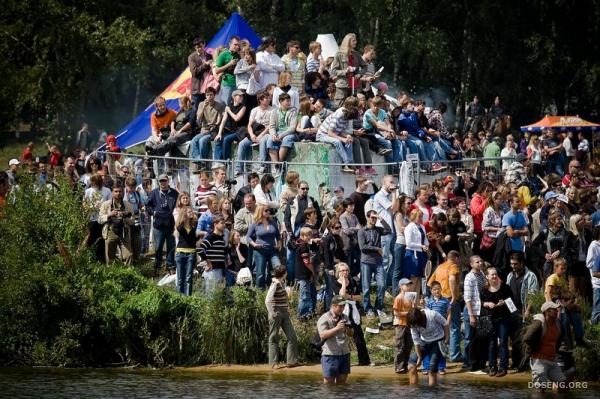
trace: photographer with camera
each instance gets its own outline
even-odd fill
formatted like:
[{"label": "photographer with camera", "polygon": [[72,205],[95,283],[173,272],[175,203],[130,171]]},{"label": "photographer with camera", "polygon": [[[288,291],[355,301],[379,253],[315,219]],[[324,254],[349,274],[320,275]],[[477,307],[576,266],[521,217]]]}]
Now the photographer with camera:
[{"label": "photographer with camera", "polygon": [[133,223],[130,229],[130,237],[132,261],[134,265],[138,263],[141,255],[142,240],[141,215],[144,210],[144,205],[140,194],[136,189],[136,181],[134,176],[125,177],[125,184],[124,199],[131,205],[133,214],[132,219],[133,219]]},{"label": "photographer with camera", "polygon": [[333,297],[330,310],[319,318],[317,325],[318,333],[322,343],[323,341],[321,362],[324,380],[325,384],[344,384],[350,371],[350,350],[348,341],[348,337],[353,336],[354,332],[352,328],[347,326],[348,320],[343,313],[346,302],[342,296],[337,295]]},{"label": "photographer with camera", "polygon": [[133,210],[130,203],[123,200],[123,188],[117,181],[112,189],[112,199],[106,201],[101,204],[98,220],[98,223],[103,225],[102,235],[105,241],[105,251],[107,264],[112,263],[117,257],[117,251],[120,250],[122,261],[129,265],[131,261],[131,254],[130,229],[134,222],[133,217]]},{"label": "photographer with camera", "polygon": [[154,217],[153,226],[153,232],[155,248],[155,272],[162,268],[162,261],[163,247],[166,241],[167,247],[167,257],[166,261],[168,269],[175,269],[175,263],[174,257],[175,243],[174,233],[175,221],[173,215],[177,200],[178,195],[177,191],[169,186],[169,177],[165,174],[159,175],[159,188],[153,190],[149,193],[146,205],[147,214]]}]

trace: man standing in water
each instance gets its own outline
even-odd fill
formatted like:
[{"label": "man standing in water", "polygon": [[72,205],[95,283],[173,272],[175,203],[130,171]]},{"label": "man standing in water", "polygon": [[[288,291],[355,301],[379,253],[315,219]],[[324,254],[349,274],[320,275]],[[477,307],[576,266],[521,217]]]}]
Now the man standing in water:
[{"label": "man standing in water", "polygon": [[321,362],[325,384],[344,384],[350,371],[350,351],[348,341],[348,337],[353,335],[353,329],[347,325],[348,321],[343,313],[346,302],[341,296],[337,295],[332,298],[330,310],[319,318],[317,325],[319,335],[322,342],[323,342]]}]

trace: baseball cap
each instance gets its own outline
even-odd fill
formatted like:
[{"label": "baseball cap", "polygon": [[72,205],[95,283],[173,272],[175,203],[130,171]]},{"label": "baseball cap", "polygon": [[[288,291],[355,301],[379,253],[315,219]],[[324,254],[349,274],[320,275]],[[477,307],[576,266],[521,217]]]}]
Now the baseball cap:
[{"label": "baseball cap", "polygon": [[527,160],[527,156],[524,154],[521,153],[517,155],[515,160],[520,163],[525,162],[523,161]]},{"label": "baseball cap", "polygon": [[544,196],[544,200],[547,201],[551,199],[559,197],[558,196],[558,194],[553,191],[548,191]]},{"label": "baseball cap", "polygon": [[159,174],[158,181],[164,181],[162,180],[168,181],[169,179],[167,174],[161,174],[160,176]]},{"label": "baseball cap", "polygon": [[412,281],[407,278],[402,278],[399,282],[398,286],[404,285],[413,284],[413,281]]},{"label": "baseball cap", "polygon": [[331,303],[335,305],[344,305],[347,303],[345,299],[342,296],[338,295],[337,295],[332,298],[332,302]]},{"label": "baseball cap", "polygon": [[557,200],[562,202],[566,204],[568,204],[569,203],[568,198],[566,195],[562,194],[558,194],[556,198],[557,198]]},{"label": "baseball cap", "polygon": [[19,159],[11,159],[9,162],[9,166],[15,165],[19,165],[21,163],[17,160]]},{"label": "baseball cap", "polygon": [[554,302],[550,301],[547,301],[542,305],[541,310],[543,312],[547,311],[549,309],[557,309],[561,306],[560,305]]},{"label": "baseball cap", "polygon": [[240,90],[235,90],[232,92],[232,96],[243,96],[244,93]]},{"label": "baseball cap", "polygon": [[334,188],[334,192],[340,192],[338,191],[344,192],[344,188],[341,186],[337,186]]}]

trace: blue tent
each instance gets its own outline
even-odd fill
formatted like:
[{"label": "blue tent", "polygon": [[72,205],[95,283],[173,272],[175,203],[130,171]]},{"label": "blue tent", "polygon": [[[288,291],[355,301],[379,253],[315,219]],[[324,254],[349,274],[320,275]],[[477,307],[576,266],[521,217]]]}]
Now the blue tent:
[{"label": "blue tent", "polygon": [[[226,46],[232,36],[236,35],[243,39],[247,39],[255,49],[260,44],[261,40],[243,17],[237,13],[233,13],[216,35],[207,44],[207,49],[214,49],[220,46]],[[154,104],[150,104],[147,108],[126,126],[117,133],[117,143],[122,148],[128,148],[144,142],[151,135],[150,121],[151,115],[155,110]],[[182,96],[191,86],[191,73],[187,67],[174,82],[173,81],[161,95],[167,100],[167,107],[179,111],[178,98]]]}]

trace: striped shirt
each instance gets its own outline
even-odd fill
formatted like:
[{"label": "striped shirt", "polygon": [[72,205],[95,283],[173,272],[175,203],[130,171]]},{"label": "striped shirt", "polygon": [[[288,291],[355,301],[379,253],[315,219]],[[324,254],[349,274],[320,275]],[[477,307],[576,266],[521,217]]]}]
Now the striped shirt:
[{"label": "striped shirt", "polygon": [[271,285],[268,291],[265,299],[265,303],[268,310],[271,315],[276,312],[287,311],[288,307],[288,300],[287,293],[284,286],[280,280],[273,278]]},{"label": "striped shirt", "polygon": [[448,299],[441,297],[436,300],[433,296],[426,299],[426,308],[435,311],[444,317],[447,317],[450,307],[450,303]]},{"label": "striped shirt", "polygon": [[225,269],[226,263],[225,264],[226,246],[224,235],[218,235],[214,232],[207,235],[200,245],[199,254],[201,261],[207,261],[211,263],[213,269]]},{"label": "striped shirt", "polygon": [[342,134],[347,133],[349,125],[352,126],[349,122],[349,120],[343,117],[343,108],[340,108],[328,116],[319,127],[318,134],[327,135],[330,130],[335,134],[339,136],[344,135]]},{"label": "striped shirt", "polygon": [[320,61],[314,57],[312,53],[308,55],[307,60],[306,69],[308,73],[318,71],[320,66]]},{"label": "striped shirt", "polygon": [[425,328],[421,327],[411,327],[411,334],[414,344],[422,347],[429,343],[434,342],[443,338],[445,334],[444,328],[448,323],[447,319],[435,311],[428,309],[423,309],[427,319]]},{"label": "striped shirt", "polygon": [[481,308],[480,292],[482,292],[485,286],[486,282],[484,273],[480,272],[476,274],[471,270],[466,276],[464,282],[464,298],[465,302],[471,302],[472,306],[473,314],[479,316]]}]

